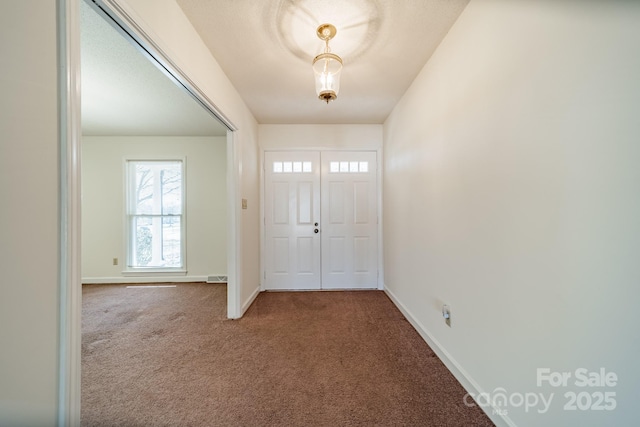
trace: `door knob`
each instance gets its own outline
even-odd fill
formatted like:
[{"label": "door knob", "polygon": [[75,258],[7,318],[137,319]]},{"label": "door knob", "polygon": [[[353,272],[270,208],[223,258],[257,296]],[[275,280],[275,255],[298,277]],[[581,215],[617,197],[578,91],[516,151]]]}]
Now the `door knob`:
[{"label": "door knob", "polygon": [[316,235],[319,231],[320,230],[316,228],[315,230],[314,228],[314,233],[316,233]]}]

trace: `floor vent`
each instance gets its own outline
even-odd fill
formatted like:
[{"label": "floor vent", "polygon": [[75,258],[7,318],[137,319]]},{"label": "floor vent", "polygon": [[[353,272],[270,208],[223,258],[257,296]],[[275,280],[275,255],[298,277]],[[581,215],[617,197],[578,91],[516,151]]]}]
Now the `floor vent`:
[{"label": "floor vent", "polygon": [[225,275],[215,275],[213,276],[208,276],[207,281],[207,283],[227,283],[227,276]]}]

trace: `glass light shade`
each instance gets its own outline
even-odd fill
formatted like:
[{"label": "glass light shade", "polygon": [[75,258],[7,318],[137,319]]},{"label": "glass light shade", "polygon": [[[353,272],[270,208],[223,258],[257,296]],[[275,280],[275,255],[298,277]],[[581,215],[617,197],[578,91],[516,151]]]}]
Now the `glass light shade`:
[{"label": "glass light shade", "polygon": [[316,93],[321,100],[328,102],[337,98],[340,86],[340,74],[342,67],[342,61],[340,57],[332,53],[323,53],[316,56],[313,61],[313,67],[315,78]]}]

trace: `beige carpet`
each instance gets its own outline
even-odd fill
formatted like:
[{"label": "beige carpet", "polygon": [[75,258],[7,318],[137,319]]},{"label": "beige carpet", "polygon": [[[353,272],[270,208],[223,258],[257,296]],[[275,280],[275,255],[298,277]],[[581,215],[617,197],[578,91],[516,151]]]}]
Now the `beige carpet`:
[{"label": "beige carpet", "polygon": [[83,291],[82,390],[82,425],[89,426],[487,426],[494,425],[477,407],[467,408],[463,402],[464,390],[382,291],[334,292],[262,293],[240,321],[225,320],[226,286],[210,284],[178,284],[175,288],[128,289],[123,285],[84,285]]}]

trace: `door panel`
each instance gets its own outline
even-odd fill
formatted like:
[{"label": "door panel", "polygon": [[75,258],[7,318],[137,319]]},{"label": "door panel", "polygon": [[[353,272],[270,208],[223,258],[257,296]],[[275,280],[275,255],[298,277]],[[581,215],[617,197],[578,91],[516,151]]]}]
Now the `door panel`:
[{"label": "door panel", "polygon": [[312,209],[313,205],[313,187],[312,183],[308,182],[298,182],[298,223],[302,225],[303,224],[311,225],[312,221],[313,214]]},{"label": "door panel", "polygon": [[322,152],[321,196],[323,217],[322,240],[322,289],[377,288],[377,195],[376,152]]},{"label": "door panel", "polygon": [[354,198],[353,202],[354,214],[354,223],[360,225],[369,223],[370,208],[369,203],[370,199],[369,188],[369,182],[354,182]]},{"label": "door panel", "polygon": [[354,266],[353,268],[355,273],[367,273],[370,269],[369,263],[370,255],[369,251],[370,243],[370,237],[354,237]]},{"label": "door panel", "polygon": [[315,228],[314,223],[320,221],[320,173],[319,152],[265,152],[265,214],[266,242],[265,288],[270,290],[287,289],[321,289],[320,253],[320,234],[314,232]]},{"label": "door panel", "polygon": [[323,211],[322,244],[322,289],[348,289],[361,288],[372,289],[378,287],[377,238],[378,234],[376,158],[376,153],[369,151],[360,152],[328,151],[322,153],[321,196]]},{"label": "door panel", "polygon": [[273,237],[271,241],[273,244],[271,250],[273,257],[274,273],[282,275],[282,274],[286,274],[290,271],[289,264],[289,237]]},{"label": "door panel", "polygon": [[280,225],[289,225],[289,207],[288,203],[289,199],[289,182],[273,182],[273,224]]},{"label": "door panel", "polygon": [[317,253],[314,249],[313,237],[298,237],[297,251],[298,257],[298,274],[313,274],[313,269],[316,264],[315,257],[317,257]]}]

